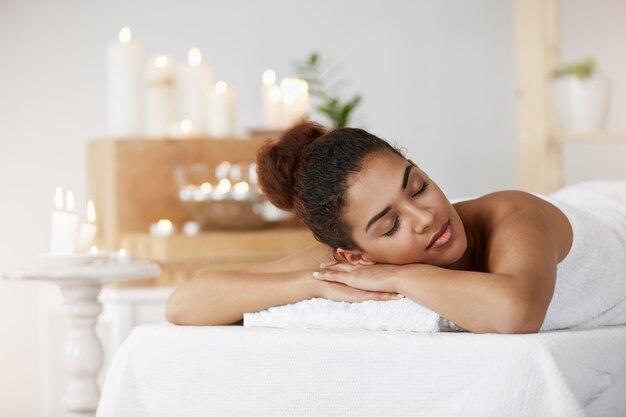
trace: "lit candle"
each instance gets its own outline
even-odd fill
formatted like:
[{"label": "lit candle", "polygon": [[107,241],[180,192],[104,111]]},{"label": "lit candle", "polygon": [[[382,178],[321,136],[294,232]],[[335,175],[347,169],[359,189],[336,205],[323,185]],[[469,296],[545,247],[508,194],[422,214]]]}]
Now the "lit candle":
[{"label": "lit candle", "polygon": [[133,258],[132,253],[123,248],[122,248],[114,254],[114,256],[115,260],[119,263],[128,263],[132,262]]},{"label": "lit candle", "polygon": [[248,197],[250,188],[247,182],[243,181],[236,183],[233,188],[234,192],[233,195],[234,199],[239,200],[244,200]]},{"label": "lit candle", "polygon": [[235,134],[235,116],[236,94],[233,89],[228,87],[227,83],[223,81],[219,81],[212,90],[209,91],[208,98],[208,133],[211,137],[220,138],[233,137]]},{"label": "lit candle", "polygon": [[78,252],[83,252],[88,250],[92,246],[97,230],[96,223],[95,225],[96,217],[95,208],[92,200],[88,200],[87,207],[87,222],[81,225],[76,248]]},{"label": "lit candle", "polygon": [[189,221],[184,224],[183,229],[183,233],[187,236],[194,236],[200,233],[200,224],[197,222],[193,221]]},{"label": "lit candle", "polygon": [[140,44],[132,40],[132,35],[129,27],[123,27],[119,33],[119,41],[110,44],[108,48],[108,122],[110,135],[116,137],[130,137],[137,136],[140,132],[140,106],[142,49]]},{"label": "lit candle", "polygon": [[212,198],[213,197],[218,200],[221,200],[227,197],[227,196],[230,192],[232,186],[230,180],[226,178],[224,178],[219,181],[212,194]]},{"label": "lit candle", "polygon": [[227,161],[224,161],[219,164],[218,165],[215,170],[215,175],[218,180],[218,181],[227,177],[229,174],[231,167],[231,163]]},{"label": "lit candle", "polygon": [[200,136],[200,132],[190,119],[183,119],[178,125],[176,130],[171,133],[171,136],[178,139],[183,138],[194,138]]},{"label": "lit candle", "polygon": [[202,62],[202,56],[199,48],[191,48],[188,53],[188,58],[187,63],[178,65],[176,72],[176,87],[175,91],[176,99],[176,111],[178,120],[189,119],[198,132],[202,133],[206,133],[206,117],[207,113],[206,106],[207,96],[209,88],[212,83],[211,67],[207,64]]},{"label": "lit candle", "polygon": [[51,229],[50,252],[53,255],[70,255],[75,253],[77,228],[78,224],[76,215],[74,212],[74,199],[71,191],[67,193],[67,197],[66,210],[64,210],[63,203],[63,195],[61,187],[57,187],[55,193],[55,209],[52,214]]},{"label": "lit candle", "polygon": [[309,110],[308,84],[303,80],[295,78],[284,78],[281,82],[281,90],[283,106],[283,122],[288,127],[301,121],[306,118]]},{"label": "lit candle", "polygon": [[282,123],[282,94],[279,86],[275,84],[276,80],[276,74],[272,69],[268,69],[263,72],[262,81],[261,93],[264,122],[264,127],[267,129],[280,129],[284,127]]},{"label": "lit candle", "polygon": [[170,58],[164,55],[159,55],[151,57],[146,67],[145,113],[144,124],[144,132],[146,137],[161,138],[165,138],[170,134],[170,130],[174,116],[174,110],[173,106],[174,94],[173,86],[174,76],[174,65]]},{"label": "lit candle", "polygon": [[167,219],[161,219],[156,223],[152,223],[150,227],[150,233],[154,236],[171,236],[175,232],[175,228],[171,221]]}]

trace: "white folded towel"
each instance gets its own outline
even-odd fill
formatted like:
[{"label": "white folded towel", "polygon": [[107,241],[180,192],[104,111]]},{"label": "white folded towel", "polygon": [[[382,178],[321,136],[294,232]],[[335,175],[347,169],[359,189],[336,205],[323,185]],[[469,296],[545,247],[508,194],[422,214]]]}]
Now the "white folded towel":
[{"label": "white folded towel", "polygon": [[244,314],[244,326],[253,327],[357,329],[399,331],[433,332],[446,331],[461,331],[462,329],[430,310],[406,298],[402,299],[386,301],[367,301],[356,303],[338,302],[320,298],[314,298],[292,304],[270,308],[259,312]]}]

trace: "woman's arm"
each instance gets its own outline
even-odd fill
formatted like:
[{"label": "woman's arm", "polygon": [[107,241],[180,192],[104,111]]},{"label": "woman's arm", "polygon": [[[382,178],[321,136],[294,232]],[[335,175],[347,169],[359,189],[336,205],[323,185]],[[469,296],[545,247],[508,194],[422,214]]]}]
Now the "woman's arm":
[{"label": "woman's arm", "polygon": [[397,295],[384,292],[374,292],[352,288],[343,284],[318,281],[312,278],[311,272],[319,267],[320,262],[328,262],[333,255],[329,248],[321,244],[316,244],[302,251],[279,260],[239,271],[205,271],[177,287],[167,302],[166,317],[169,322],[181,325],[222,325],[234,323],[242,319],[244,313],[263,310],[270,307],[288,304],[316,297],[322,297],[338,301],[395,300]]},{"label": "woman's arm", "polygon": [[459,271],[421,264],[405,265],[383,265],[363,266],[342,264],[323,269],[318,278],[374,291],[392,291],[397,292],[436,312],[469,331],[480,333],[524,333],[537,332],[543,323],[555,286],[557,264],[563,237],[540,206],[532,204],[505,217],[494,226],[487,245],[487,272]]}]

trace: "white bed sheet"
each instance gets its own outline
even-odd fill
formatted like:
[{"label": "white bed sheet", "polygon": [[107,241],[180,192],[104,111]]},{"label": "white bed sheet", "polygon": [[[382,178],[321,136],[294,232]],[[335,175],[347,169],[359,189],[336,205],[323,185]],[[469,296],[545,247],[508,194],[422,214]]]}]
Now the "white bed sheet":
[{"label": "white bed sheet", "polygon": [[161,324],[138,326],[118,351],[108,371],[97,415],[101,417],[218,416],[524,416],[626,416],[626,326],[574,331],[558,331],[527,335],[466,334],[462,333],[424,333],[354,330],[252,328],[238,326],[188,327]]}]

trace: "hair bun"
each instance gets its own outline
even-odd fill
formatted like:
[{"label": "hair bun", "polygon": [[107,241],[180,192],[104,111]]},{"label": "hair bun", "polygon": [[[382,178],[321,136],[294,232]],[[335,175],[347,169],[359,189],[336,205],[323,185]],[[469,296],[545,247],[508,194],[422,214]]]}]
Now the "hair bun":
[{"label": "hair bun", "polygon": [[262,145],[257,154],[257,165],[259,184],[266,198],[277,207],[284,210],[291,211],[294,207],[294,200],[296,196],[297,177],[300,165],[305,156],[305,152],[308,146],[327,133],[327,129],[318,123],[310,122],[303,122],[289,129],[283,133],[277,141],[268,140]]}]

